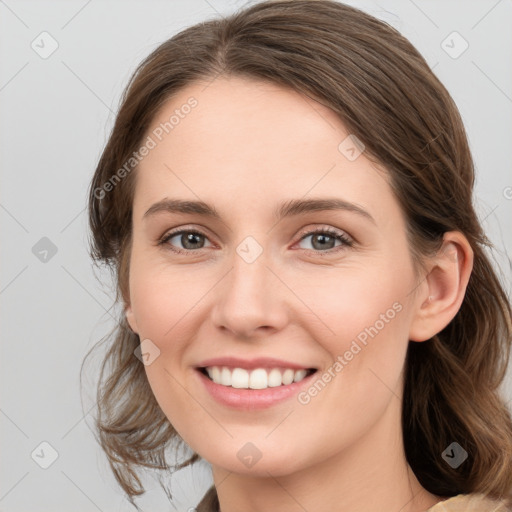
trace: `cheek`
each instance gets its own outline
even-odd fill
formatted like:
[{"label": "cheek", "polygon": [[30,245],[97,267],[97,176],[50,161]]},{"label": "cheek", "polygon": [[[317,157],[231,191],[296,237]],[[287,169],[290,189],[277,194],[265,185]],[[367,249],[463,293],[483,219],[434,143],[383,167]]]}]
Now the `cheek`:
[{"label": "cheek", "polygon": [[187,315],[191,314],[194,307],[206,293],[208,288],[203,280],[196,279],[187,272],[179,268],[172,269],[156,265],[135,265],[132,268],[130,279],[130,293],[132,308],[135,315],[141,336],[152,339],[159,340],[167,339],[174,334],[174,330],[181,326]]},{"label": "cheek", "polygon": [[[314,425],[321,421],[324,439],[329,440],[328,446],[339,448],[354,442],[362,432],[366,432],[384,415],[386,410],[397,403],[401,394],[402,370],[408,344],[408,308],[400,293],[400,288],[387,281],[376,284],[370,280],[365,284],[360,280],[353,283],[346,279],[346,288],[342,293],[339,286],[323,286],[324,290],[338,299],[324,302],[324,307],[318,314],[335,334],[329,336],[323,326],[318,329],[325,334],[315,338],[329,356],[330,362],[303,393],[299,397],[298,415],[306,422],[310,422]],[[321,296],[311,298],[319,303]],[[328,457],[328,452],[321,452],[321,456]]]},{"label": "cheek", "polygon": [[391,390],[397,388],[407,349],[410,311],[407,294],[412,280],[405,261],[402,267],[390,264],[387,269],[367,266],[364,270],[341,273],[334,279],[322,282],[318,285],[309,287],[307,291],[308,303],[317,318],[322,320],[315,332],[315,338],[330,356],[331,364],[324,373],[324,381],[328,381],[327,387],[352,410],[360,410],[360,403],[384,403],[391,395]]},{"label": "cheek", "polygon": [[145,365],[145,372],[154,396],[160,407],[182,439],[191,444],[196,434],[194,427],[190,422],[191,417],[201,418],[201,411],[194,408],[196,404],[185,390],[189,387],[190,374],[184,372],[184,362],[187,348],[196,335],[197,329],[193,328],[194,307],[208,290],[207,286],[193,285],[199,281],[184,276],[183,270],[170,272],[169,268],[159,270],[158,265],[148,265],[145,270],[140,267],[131,276],[130,287],[132,307],[136,317],[141,340],[150,340],[153,345],[149,345],[156,355],[150,365]]},{"label": "cheek", "polygon": [[330,274],[303,275],[301,279],[296,279],[296,283],[304,283],[295,287],[299,296],[306,298],[306,302],[317,319],[322,321],[322,331],[317,331],[325,339],[351,340],[359,336],[362,342],[369,335],[367,328],[373,333],[396,331],[399,326],[404,327],[403,322],[397,321],[404,318],[403,312],[412,280],[405,265],[401,268],[390,263],[387,269],[382,268],[382,261],[375,261],[375,264],[368,264],[359,268],[336,269]]}]

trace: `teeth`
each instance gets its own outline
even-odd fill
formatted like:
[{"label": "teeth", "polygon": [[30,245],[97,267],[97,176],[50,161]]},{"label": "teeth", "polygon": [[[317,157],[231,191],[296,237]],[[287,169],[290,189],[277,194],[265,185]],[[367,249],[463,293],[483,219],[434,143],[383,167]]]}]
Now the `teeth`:
[{"label": "teeth", "polygon": [[264,389],[268,387],[268,382],[267,373],[265,369],[254,369],[249,375],[249,386],[247,386],[251,389]]},{"label": "teeth", "polygon": [[284,385],[288,385],[292,383],[294,379],[294,370],[290,369],[286,369],[282,377],[282,382]]},{"label": "teeth", "polygon": [[215,383],[240,389],[265,389],[269,387],[277,387],[283,385],[288,385],[294,382],[299,382],[305,378],[308,373],[306,369],[295,370],[274,368],[268,371],[263,368],[258,368],[251,371],[241,368],[232,368],[214,366],[212,367],[207,367],[206,371],[210,378]]},{"label": "teeth", "polygon": [[[231,386],[235,388],[249,388],[249,374],[246,370],[239,368],[235,368],[232,372],[231,377],[232,383],[231,381]],[[223,382],[218,382],[221,384]]]},{"label": "teeth", "polygon": [[303,369],[294,372],[294,382],[298,382],[302,380],[307,374],[307,370]]},{"label": "teeth", "polygon": [[276,387],[281,385],[282,383],[282,376],[280,370],[276,368],[274,368],[269,372],[268,377],[267,383],[268,387]]},{"label": "teeth", "polygon": [[231,385],[232,379],[231,372],[228,370],[230,369],[223,367],[220,373],[220,378],[218,379],[218,383],[223,383],[227,386]]}]

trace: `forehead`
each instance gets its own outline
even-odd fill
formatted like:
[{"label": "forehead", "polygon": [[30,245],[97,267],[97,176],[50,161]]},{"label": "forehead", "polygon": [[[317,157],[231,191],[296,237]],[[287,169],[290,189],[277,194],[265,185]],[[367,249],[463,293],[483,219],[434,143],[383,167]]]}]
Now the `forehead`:
[{"label": "forehead", "polygon": [[146,134],[154,140],[155,146],[139,164],[136,193],[136,203],[157,201],[168,195],[226,203],[240,210],[259,203],[273,205],[285,198],[297,198],[307,195],[335,195],[362,204],[369,204],[374,200],[393,202],[383,169],[379,169],[362,154],[354,159],[354,153],[346,153],[347,145],[353,145],[353,140],[337,114],[327,107],[293,90],[276,85],[237,77],[233,78],[218,78],[210,82],[195,83],[181,90],[164,104],[153,120]]},{"label": "forehead", "polygon": [[[336,152],[338,139],[347,133],[337,115],[330,109],[296,91],[273,84],[236,77],[232,78],[217,78],[212,82],[195,83],[181,90],[163,106],[153,120],[151,131],[162,129],[163,146],[186,143],[188,149],[200,150],[202,154],[209,153],[222,154],[227,157],[254,156],[251,151],[257,151],[259,160],[267,157],[293,158],[294,154],[303,156],[307,149],[321,149],[330,153]],[[168,126],[172,117],[172,129]],[[192,102],[195,106],[189,107]]]}]

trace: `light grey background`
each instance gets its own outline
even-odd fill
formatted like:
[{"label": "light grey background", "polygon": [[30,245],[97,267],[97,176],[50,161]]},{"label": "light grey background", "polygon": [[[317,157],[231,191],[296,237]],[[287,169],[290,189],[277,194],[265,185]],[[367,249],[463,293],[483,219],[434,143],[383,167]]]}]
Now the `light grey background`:
[{"label": "light grey background", "polygon": [[[219,14],[228,14],[245,2],[213,0],[133,1],[28,1],[0,0],[0,151],[2,167],[0,205],[1,239],[0,296],[2,338],[0,426],[1,436],[0,512],[116,511],[134,510],[124,499],[91,432],[89,411],[94,405],[95,388],[86,380],[83,405],[80,398],[79,371],[85,352],[111,328],[114,311],[106,273],[99,275],[104,285],[94,275],[87,249],[86,190],[114,119],[122,89],[139,61],[159,44],[183,28]],[[510,268],[512,203],[511,150],[512,116],[512,1],[381,0],[347,2],[389,22],[413,42],[453,96],[465,121],[478,173],[476,205],[486,230],[497,249],[495,256],[501,267],[508,292],[512,281]],[[210,470],[204,462],[196,471],[184,470],[173,478],[173,490],[179,498],[178,511],[194,506],[210,484]],[[155,480],[148,479],[149,493],[137,500],[143,510],[172,510]],[[44,59],[31,47],[31,43],[41,52],[51,49],[52,39],[39,35],[46,30],[59,46],[53,54]],[[51,462],[52,449],[42,443],[49,443],[59,456],[46,470],[37,463]],[[509,372],[505,394],[512,399],[512,380]],[[53,255],[42,237],[47,237],[58,251]],[[470,45],[464,53],[454,58],[464,47],[464,39]]]}]

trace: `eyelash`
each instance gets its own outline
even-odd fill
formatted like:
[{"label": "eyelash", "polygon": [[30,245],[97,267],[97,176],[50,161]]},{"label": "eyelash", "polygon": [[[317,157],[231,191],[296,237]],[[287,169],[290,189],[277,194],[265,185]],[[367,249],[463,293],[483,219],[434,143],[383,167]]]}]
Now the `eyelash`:
[{"label": "eyelash", "polygon": [[[353,246],[354,242],[342,233],[330,228],[320,228],[315,230],[309,231],[303,234],[297,243],[315,234],[326,234],[341,242],[341,245],[337,247],[321,251],[312,249],[303,249],[309,253],[314,253],[321,256],[328,255]],[[203,248],[189,250],[177,248],[168,244],[168,241],[178,235],[183,234],[193,234],[208,238],[204,233],[194,229],[181,229],[165,234],[158,242],[158,246],[162,246],[167,245],[169,250],[179,254],[188,254],[203,250]]]}]

